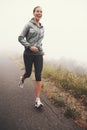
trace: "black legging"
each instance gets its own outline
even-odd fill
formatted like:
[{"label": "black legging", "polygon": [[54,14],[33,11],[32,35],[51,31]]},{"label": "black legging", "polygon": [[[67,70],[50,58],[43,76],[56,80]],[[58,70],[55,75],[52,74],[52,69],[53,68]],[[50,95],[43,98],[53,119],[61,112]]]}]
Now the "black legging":
[{"label": "black legging", "polygon": [[43,66],[43,55],[31,55],[24,53],[23,58],[24,58],[25,70],[24,79],[30,77],[32,70],[32,65],[34,64],[35,71],[35,75],[36,81],[41,81],[41,74]]}]

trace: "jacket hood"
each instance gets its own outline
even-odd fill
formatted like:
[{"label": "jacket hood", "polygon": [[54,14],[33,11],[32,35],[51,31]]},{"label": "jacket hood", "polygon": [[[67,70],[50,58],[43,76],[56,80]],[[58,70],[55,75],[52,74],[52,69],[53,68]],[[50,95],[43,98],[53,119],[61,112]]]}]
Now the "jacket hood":
[{"label": "jacket hood", "polygon": [[[32,23],[36,25],[37,26],[39,26],[35,23],[34,18],[33,18],[29,21]],[[40,27],[43,27],[41,23],[39,21]]]}]

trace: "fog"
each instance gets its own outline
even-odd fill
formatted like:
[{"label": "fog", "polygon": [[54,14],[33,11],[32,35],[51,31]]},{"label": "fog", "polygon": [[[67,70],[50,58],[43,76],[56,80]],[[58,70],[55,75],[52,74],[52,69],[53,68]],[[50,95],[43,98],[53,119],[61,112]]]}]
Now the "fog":
[{"label": "fog", "polygon": [[22,54],[24,49],[24,48],[18,41],[18,37],[26,23],[33,17],[33,15],[32,11],[35,6],[39,5],[42,7],[43,11],[43,16],[41,20],[45,28],[45,36],[43,42],[43,46],[45,54],[44,58],[62,59],[73,60],[78,63],[84,63],[86,66],[87,60],[86,61],[87,51],[87,1],[85,0],[56,0],[52,1],[46,0],[47,1],[42,0],[38,0],[34,1],[30,0],[14,0],[16,1],[8,0],[0,0],[0,47],[0,51],[4,53],[3,54],[4,56],[8,52],[10,56],[12,52]]}]

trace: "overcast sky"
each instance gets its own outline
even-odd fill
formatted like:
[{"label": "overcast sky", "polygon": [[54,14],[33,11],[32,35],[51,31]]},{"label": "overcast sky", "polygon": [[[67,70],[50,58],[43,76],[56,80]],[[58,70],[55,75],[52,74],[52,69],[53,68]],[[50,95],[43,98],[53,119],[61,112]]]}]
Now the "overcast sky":
[{"label": "overcast sky", "polygon": [[24,48],[23,47],[18,41],[18,36],[27,22],[33,17],[33,15],[32,11],[35,6],[39,5],[42,7],[43,11],[43,16],[41,20],[45,28],[45,37],[43,41],[43,47],[46,55],[44,56],[47,57],[58,58],[58,59],[62,57],[68,58],[72,58],[81,61],[79,60],[87,62],[87,57],[86,59],[87,53],[87,0],[45,0],[18,0],[0,0],[0,50],[5,51],[9,50],[9,54],[12,51],[22,53]]}]

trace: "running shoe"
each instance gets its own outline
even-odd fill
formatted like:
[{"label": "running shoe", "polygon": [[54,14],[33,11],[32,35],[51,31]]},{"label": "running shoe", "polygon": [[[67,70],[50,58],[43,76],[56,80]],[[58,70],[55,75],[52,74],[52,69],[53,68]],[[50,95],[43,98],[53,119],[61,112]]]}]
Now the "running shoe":
[{"label": "running shoe", "polygon": [[19,83],[19,87],[22,88],[24,87],[24,81],[22,76],[21,75]]},{"label": "running shoe", "polygon": [[40,108],[43,107],[43,104],[40,100],[36,100],[35,102],[35,106],[36,108]]}]

